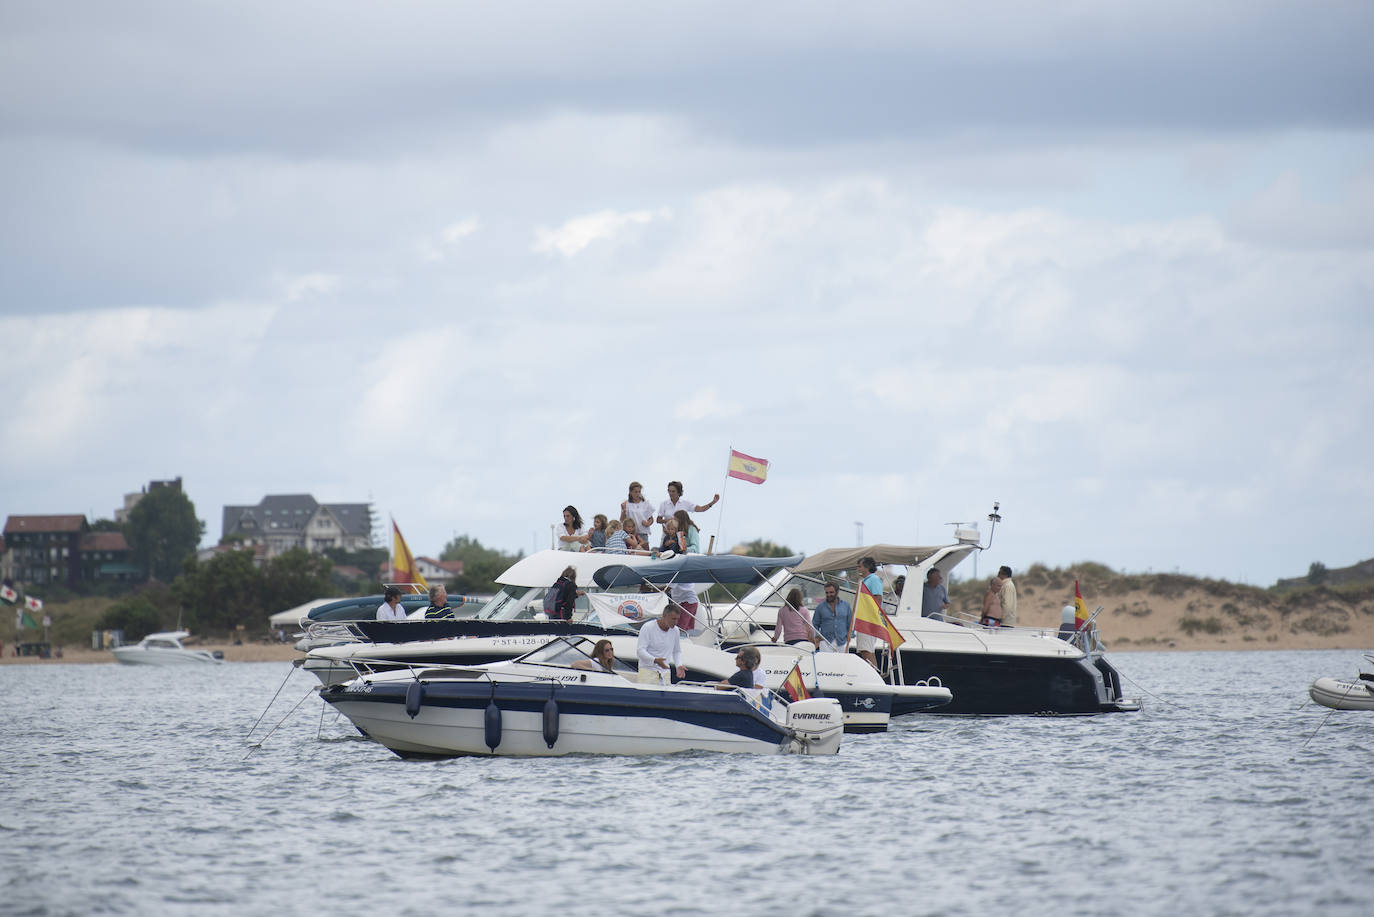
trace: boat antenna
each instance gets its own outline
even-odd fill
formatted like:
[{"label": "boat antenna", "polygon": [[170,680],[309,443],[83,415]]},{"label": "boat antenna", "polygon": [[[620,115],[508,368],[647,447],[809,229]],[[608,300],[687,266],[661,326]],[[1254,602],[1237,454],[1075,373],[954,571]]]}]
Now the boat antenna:
[{"label": "boat antenna", "polygon": [[991,547],[997,523],[1001,521],[1001,517],[999,513],[1000,505],[1000,501],[995,501],[992,511],[987,517],[991,524],[989,535],[988,544],[981,549],[987,550]]}]

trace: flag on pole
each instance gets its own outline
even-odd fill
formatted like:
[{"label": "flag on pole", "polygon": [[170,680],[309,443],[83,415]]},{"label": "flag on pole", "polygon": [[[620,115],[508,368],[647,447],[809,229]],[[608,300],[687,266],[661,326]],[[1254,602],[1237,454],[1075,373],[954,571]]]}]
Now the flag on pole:
[{"label": "flag on pole", "polygon": [[766,478],[769,464],[767,460],[756,458],[731,449],[727,477],[732,477],[756,484],[763,484]]},{"label": "flag on pole", "polygon": [[413,557],[393,518],[393,583],[415,583],[427,590],[428,584],[418,570]]},{"label": "flag on pole", "polygon": [[15,604],[18,600],[18,595],[17,591],[7,585],[0,585],[0,599],[10,604]]},{"label": "flag on pole", "polygon": [[26,610],[22,612],[22,616],[20,620],[20,626],[23,628],[37,628],[38,625],[35,619]]},{"label": "flag on pole", "polygon": [[784,680],[782,687],[793,701],[799,701],[810,697],[811,695],[806,686],[800,668],[800,660],[798,660]]},{"label": "flag on pole", "polygon": [[882,610],[877,600],[864,584],[860,583],[854,614],[853,630],[887,641],[891,649],[895,650],[906,641]]},{"label": "flag on pole", "polygon": [[41,610],[43,606],[42,600],[36,597],[30,595],[25,598],[24,604],[27,609],[36,612]]},{"label": "flag on pole", "polygon": [[1074,599],[1075,615],[1075,631],[1079,630],[1087,623],[1089,616],[1085,603],[1080,591],[1078,581],[1075,579],[1075,595]]}]

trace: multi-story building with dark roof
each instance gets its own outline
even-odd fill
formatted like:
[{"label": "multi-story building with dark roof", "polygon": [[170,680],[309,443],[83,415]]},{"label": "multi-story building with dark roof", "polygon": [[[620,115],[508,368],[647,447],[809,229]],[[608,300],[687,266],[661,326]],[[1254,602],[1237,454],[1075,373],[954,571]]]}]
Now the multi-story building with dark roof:
[{"label": "multi-story building with dark roof", "polygon": [[350,552],[372,547],[372,505],[365,503],[319,503],[309,494],[265,496],[257,505],[224,506],[221,540],[235,540],[246,544],[265,546],[269,558],[292,548],[303,548],[312,553],[322,553],[329,548],[341,548]]},{"label": "multi-story building with dark roof", "polygon": [[6,577],[25,584],[61,583],[73,587],[80,583],[101,580],[139,581],[143,579],[143,570],[132,563],[131,548],[121,532],[92,532],[84,514],[62,514],[58,515],[12,515],[7,518],[4,531],[2,568]]}]

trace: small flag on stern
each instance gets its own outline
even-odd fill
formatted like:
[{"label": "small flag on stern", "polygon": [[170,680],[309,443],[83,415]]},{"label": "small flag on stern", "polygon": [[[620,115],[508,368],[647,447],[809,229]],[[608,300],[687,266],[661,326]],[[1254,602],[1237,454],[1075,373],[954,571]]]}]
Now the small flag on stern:
[{"label": "small flag on stern", "polygon": [[428,590],[428,584],[418,570],[413,557],[393,518],[393,575],[395,583],[416,583]]},{"label": "small flag on stern", "polygon": [[1075,595],[1074,599],[1075,615],[1075,630],[1079,630],[1087,623],[1089,616],[1084,600],[1079,589],[1079,585],[1077,580],[1075,580]]},{"label": "small flag on stern", "polygon": [[43,607],[43,603],[41,599],[30,595],[25,597],[24,604],[27,609],[35,612],[40,611]]},{"label": "small flag on stern", "polygon": [[906,641],[882,610],[873,594],[861,582],[859,589],[854,616],[853,630],[886,641],[894,651]]},{"label": "small flag on stern", "polygon": [[18,592],[8,585],[0,585],[0,599],[10,604],[15,604],[18,600]]},{"label": "small flag on stern", "polygon": [[752,457],[731,449],[728,470],[728,476],[756,484],[763,484],[766,478],[769,464],[767,460]]},{"label": "small flag on stern", "polygon": [[800,669],[800,661],[798,660],[783,682],[783,689],[793,702],[808,698],[811,696],[805,684],[804,678]]}]

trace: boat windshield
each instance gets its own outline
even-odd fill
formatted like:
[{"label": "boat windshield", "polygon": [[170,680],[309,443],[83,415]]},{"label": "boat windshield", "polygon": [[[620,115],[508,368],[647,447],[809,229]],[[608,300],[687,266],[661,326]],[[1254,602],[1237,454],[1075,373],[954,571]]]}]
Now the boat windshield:
[{"label": "boat windshield", "polygon": [[[592,652],[596,644],[595,640],[584,637],[561,637],[519,658],[518,662],[547,665],[572,666],[578,663],[592,663]],[[613,664],[613,670],[620,674],[633,674],[633,670],[626,664],[616,660]]]}]

